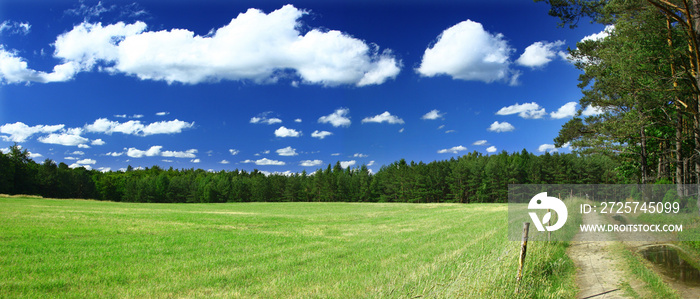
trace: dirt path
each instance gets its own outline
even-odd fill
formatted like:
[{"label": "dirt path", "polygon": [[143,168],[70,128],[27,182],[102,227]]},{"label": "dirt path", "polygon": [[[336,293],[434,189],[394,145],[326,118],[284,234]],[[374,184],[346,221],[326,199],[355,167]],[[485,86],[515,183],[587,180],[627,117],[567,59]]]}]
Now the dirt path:
[{"label": "dirt path", "polygon": [[[576,280],[580,290],[576,298],[604,298],[608,299],[613,298],[628,298],[620,288],[620,285],[625,282],[629,283],[633,289],[638,290],[639,282],[625,280],[625,273],[621,270],[621,258],[610,248],[615,241],[611,240],[608,236],[597,232],[583,232],[576,235],[567,252],[574,262],[578,270]],[[603,218],[595,213],[584,214],[583,224],[603,224]],[[605,240],[603,241],[586,241],[588,240]]]}]

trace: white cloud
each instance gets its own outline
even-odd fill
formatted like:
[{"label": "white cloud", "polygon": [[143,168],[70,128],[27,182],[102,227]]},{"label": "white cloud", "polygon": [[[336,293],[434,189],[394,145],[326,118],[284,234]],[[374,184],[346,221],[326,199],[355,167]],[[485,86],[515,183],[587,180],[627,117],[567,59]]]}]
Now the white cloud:
[{"label": "white cloud", "polygon": [[353,157],[358,158],[364,158],[369,156],[366,154],[359,153],[355,153],[353,156]]},{"label": "white cloud", "polygon": [[496,81],[513,81],[515,73],[509,67],[511,63],[509,57],[514,50],[510,47],[502,34],[492,34],[484,30],[482,24],[468,20],[459,23],[442,32],[433,46],[425,50],[420,67],[415,70],[423,76],[430,77],[441,75],[449,75],[454,79],[482,81],[488,83]]},{"label": "white cloud", "polygon": [[183,151],[162,151],[161,156],[165,157],[186,158],[192,158],[196,157],[196,153],[199,151],[195,149],[189,149],[191,150]]},{"label": "white cloud", "polygon": [[528,119],[539,119],[546,115],[545,109],[541,107],[535,102],[521,104],[517,103],[513,105],[501,108],[495,115],[507,115],[518,114],[520,117]]},{"label": "white cloud", "polygon": [[38,153],[29,152],[29,157],[33,159],[41,157],[42,157],[44,156]]},{"label": "white cloud", "polygon": [[190,123],[176,119],[171,121],[164,121],[156,122],[145,125],[138,120],[132,120],[122,123],[104,118],[99,118],[92,123],[85,126],[86,131],[93,132],[111,134],[116,132],[131,135],[145,136],[159,134],[170,134],[181,133],[183,129],[191,128],[194,126],[194,122]]},{"label": "white cloud", "polygon": [[385,122],[391,124],[404,124],[404,121],[400,118],[396,116],[392,115],[387,111],[386,111],[381,114],[370,117],[364,118],[361,123],[381,123]]},{"label": "white cloud", "polygon": [[582,115],[585,116],[593,116],[598,115],[603,113],[603,111],[600,107],[596,107],[589,105],[582,111]]},{"label": "white cloud", "polygon": [[281,126],[281,127],[274,131],[275,136],[284,138],[285,137],[297,137],[301,136],[301,132],[293,129],[289,129],[283,126]]},{"label": "white cloud", "polygon": [[301,121],[303,120],[298,118],[294,120],[294,122],[299,123],[303,122]]},{"label": "white cloud", "polygon": [[482,146],[486,145],[488,144],[487,140],[479,140],[475,142],[474,141],[473,145]]},{"label": "white cloud", "polygon": [[558,52],[560,52],[560,48],[564,45],[564,41],[559,40],[554,42],[541,42],[543,41],[536,42],[526,48],[524,52],[516,61],[517,64],[528,67],[533,68],[541,67],[549,63],[552,59],[556,57]]},{"label": "white cloud", "polygon": [[82,148],[85,149],[90,148],[90,146],[86,144],[78,144],[77,146],[78,148]]},{"label": "white cloud", "polygon": [[281,156],[294,156],[298,155],[298,154],[295,149],[290,146],[276,150],[277,154]]},{"label": "white cloud", "polygon": [[286,165],[286,163],[282,161],[272,160],[265,158],[261,158],[263,159],[255,160],[246,160],[241,162],[244,163],[253,163],[260,166],[265,166],[270,165],[279,166]]},{"label": "white cloud", "polygon": [[170,121],[164,121],[152,123],[146,126],[143,130],[143,135],[145,136],[157,134],[170,134],[181,133],[183,129],[190,128],[194,126],[194,122],[190,123],[182,121],[177,119]]},{"label": "white cloud", "polygon": [[86,154],[82,151],[75,151],[71,153],[69,154],[71,155],[84,155]]},{"label": "white cloud", "polygon": [[0,24],[0,34],[4,34],[6,33],[12,35],[16,34],[19,35],[26,35],[30,32],[31,26],[29,23],[23,22],[19,22],[6,20]]},{"label": "white cloud", "polygon": [[105,155],[109,156],[116,157],[120,156],[124,154],[123,152],[109,152]]},{"label": "white cloud", "polygon": [[434,109],[422,116],[421,119],[428,120],[433,120],[444,117],[444,113],[441,114],[439,110]]},{"label": "white cloud", "polygon": [[321,160],[304,160],[300,162],[300,166],[309,167],[322,165],[321,164],[324,162]]},{"label": "white cloud", "polygon": [[119,118],[126,118],[127,116],[126,114],[122,114],[120,115],[114,115],[114,117]]},{"label": "white cloud", "polygon": [[74,163],[68,166],[68,167],[72,169],[78,168],[82,167],[88,170],[90,170],[93,168],[89,165],[85,165],[76,163]]},{"label": "white cloud", "polygon": [[507,122],[503,122],[501,123],[497,121],[495,121],[495,122],[491,124],[489,128],[486,130],[499,133],[512,131],[515,129],[511,124]]},{"label": "white cloud", "polygon": [[299,20],[308,13],[291,5],[287,5],[268,14],[256,9],[250,9],[234,18],[227,25],[211,30],[209,34],[201,36],[187,29],[148,31],[145,23],[137,22],[127,25],[122,22],[104,26],[100,23],[89,23],[87,20],[56,38],[54,57],[66,62],[54,68],[54,73],[49,74],[28,69],[25,62],[13,55],[11,62],[19,72],[3,73],[3,80],[12,83],[32,81],[37,82],[65,81],[73,78],[77,72],[96,69],[112,73],[121,73],[134,76],[140,79],[192,84],[225,80],[244,80],[259,83],[275,82],[282,78],[293,78],[307,84],[318,84],[327,86],[346,85],[364,86],[382,83],[397,76],[402,65],[394,56],[390,50],[380,51],[378,46],[363,41],[336,30],[312,29],[303,34],[299,30],[309,28]]},{"label": "white cloud", "polygon": [[588,40],[597,41],[609,36],[614,30],[615,26],[613,25],[608,25],[600,32],[596,33],[586,36],[582,38],[581,42],[588,41]]},{"label": "white cloud", "polygon": [[339,156],[342,154],[338,153],[335,153],[331,154],[331,156]]},{"label": "white cloud", "polygon": [[163,146],[153,146],[146,150],[139,150],[135,148],[129,148],[126,153],[128,157],[137,158],[157,156],[167,157],[182,158],[195,158],[198,150],[192,149],[185,151],[162,151]]},{"label": "white cloud", "polygon": [[157,112],[156,115],[159,116],[164,116],[170,114],[169,112]]},{"label": "white cloud", "polygon": [[21,122],[17,122],[12,124],[7,124],[0,126],[0,133],[4,134],[8,134],[11,136],[0,136],[4,141],[17,142],[24,142],[34,134],[45,133],[52,133],[63,129],[65,125],[62,124],[58,125],[50,125],[52,126],[45,125],[29,126]]},{"label": "white cloud", "polygon": [[456,154],[461,151],[466,151],[467,149],[467,148],[461,145],[446,149],[442,149],[437,151],[437,153],[443,154],[446,153],[451,153]]},{"label": "white cloud", "polygon": [[340,161],[340,164],[343,169],[345,169],[356,164],[356,162],[355,160],[352,160],[348,161]]},{"label": "white cloud", "polygon": [[145,151],[136,149],[137,148],[129,148],[126,153],[128,157],[137,158],[141,158],[145,156],[150,157],[155,156],[159,156],[161,153],[162,146],[152,146],[152,147]]},{"label": "white cloud", "polygon": [[491,146],[489,147],[485,150],[489,153],[493,153],[497,151],[497,148],[495,146]]},{"label": "white cloud", "polygon": [[75,163],[80,164],[96,164],[97,162],[96,160],[92,159],[82,159],[84,160],[79,160]]},{"label": "white cloud", "polygon": [[270,118],[267,116],[273,112],[267,112],[259,114],[258,116],[250,118],[250,123],[255,124],[266,124],[270,125],[280,123],[282,123],[282,120],[278,118]]},{"label": "white cloud", "polygon": [[320,131],[316,130],[310,135],[315,138],[323,139],[328,136],[333,135],[333,133],[326,131]]},{"label": "white cloud", "polygon": [[371,161],[370,162],[365,165],[367,166],[373,166],[375,163],[375,161],[373,160]]},{"label": "white cloud", "polygon": [[145,116],[142,114],[135,114],[131,116],[131,118],[135,118],[137,119],[142,118]]},{"label": "white cloud", "polygon": [[89,139],[81,136],[82,132],[82,128],[71,128],[73,129],[64,130],[61,134],[53,133],[38,139],[39,142],[50,144],[57,144],[67,146],[78,146],[83,145],[89,141]]},{"label": "white cloud", "polygon": [[546,151],[552,152],[556,152],[559,150],[554,146],[556,145],[550,144],[543,144],[539,146],[538,149],[539,152],[548,152]]},{"label": "white cloud", "polygon": [[106,143],[101,139],[96,139],[91,142],[91,145],[96,145],[98,146],[103,145]]},{"label": "white cloud", "polygon": [[336,111],[329,115],[320,117],[318,120],[319,123],[329,123],[336,127],[342,126],[346,127],[350,126],[351,122],[350,118],[345,116],[350,113],[348,108],[340,108],[336,110]]},{"label": "white cloud", "polygon": [[99,171],[104,173],[112,171],[111,170],[111,168],[109,167],[100,167],[96,169],[99,170]]},{"label": "white cloud", "polygon": [[231,163],[227,160],[223,160],[218,163],[223,164],[225,164],[223,165],[229,164]]},{"label": "white cloud", "polygon": [[53,68],[53,72],[49,73],[29,69],[26,61],[20,57],[18,57],[14,51],[9,51],[5,50],[4,46],[0,44],[0,83],[13,83],[34,82],[45,83],[71,80],[78,71],[79,66],[74,62],[68,62],[58,65]]},{"label": "white cloud", "polygon": [[560,119],[574,116],[576,113],[576,107],[577,103],[575,102],[568,102],[557,110],[557,111],[553,112],[550,114],[552,118],[556,119]]},{"label": "white cloud", "polygon": [[240,151],[236,149],[229,149],[230,154],[232,155],[236,155],[240,153]]},{"label": "white cloud", "polygon": [[202,161],[199,159],[193,159],[191,160],[190,161],[190,162],[195,163],[199,163]]}]

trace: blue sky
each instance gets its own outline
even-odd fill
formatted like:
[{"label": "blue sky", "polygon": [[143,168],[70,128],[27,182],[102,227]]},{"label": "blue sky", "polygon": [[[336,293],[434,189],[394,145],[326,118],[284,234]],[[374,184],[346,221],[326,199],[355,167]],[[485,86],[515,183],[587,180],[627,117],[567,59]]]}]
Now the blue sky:
[{"label": "blue sky", "polygon": [[593,37],[605,28],[583,22],[575,29],[557,27],[557,19],[547,15],[547,4],[524,1],[220,1],[9,1],[0,2],[0,146],[6,148],[16,142],[31,152],[37,162],[47,158],[76,167],[115,171],[129,166],[144,167],[260,170],[270,172],[310,172],[341,160],[343,166],[356,167],[366,163],[372,171],[400,159],[428,162],[456,157],[475,150],[485,154],[526,150],[539,154],[549,151],[560,127],[579,109],[590,115],[597,110],[576,105],[581,94],[576,85],[579,72],[565,57],[565,51],[587,36]]}]

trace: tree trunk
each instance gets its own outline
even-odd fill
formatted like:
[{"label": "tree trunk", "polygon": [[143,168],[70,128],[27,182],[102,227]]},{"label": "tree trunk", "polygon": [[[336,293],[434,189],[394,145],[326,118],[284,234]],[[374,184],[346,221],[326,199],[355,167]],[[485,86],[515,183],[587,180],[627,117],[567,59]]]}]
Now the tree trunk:
[{"label": "tree trunk", "polygon": [[643,125],[640,130],[641,142],[640,162],[641,178],[641,184],[645,184],[649,181],[648,176],[647,156],[646,149],[646,140],[645,129]]}]

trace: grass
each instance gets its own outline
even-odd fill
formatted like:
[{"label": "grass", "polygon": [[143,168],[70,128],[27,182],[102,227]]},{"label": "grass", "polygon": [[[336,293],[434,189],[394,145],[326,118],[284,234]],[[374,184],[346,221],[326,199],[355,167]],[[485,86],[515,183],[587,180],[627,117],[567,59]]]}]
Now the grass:
[{"label": "grass", "polygon": [[[653,298],[679,298],[678,294],[673,289],[667,285],[657,273],[653,271],[653,267],[650,262],[638,253],[631,251],[619,243],[614,245],[614,250],[622,256],[624,265],[626,272],[642,281],[644,289],[649,293],[648,297]],[[621,288],[628,294],[636,294],[638,295],[633,297],[639,297],[639,295],[627,285],[622,284]]]},{"label": "grass", "polygon": [[566,243],[533,242],[529,245],[524,277],[518,294],[514,292],[520,244],[506,239],[507,209],[505,204],[420,204],[303,203],[181,204],[143,204],[31,198],[0,198],[0,297],[15,298],[59,297],[66,298],[102,297],[224,297],[327,298],[504,297],[541,298],[573,297],[576,293],[573,262],[565,255]]}]

